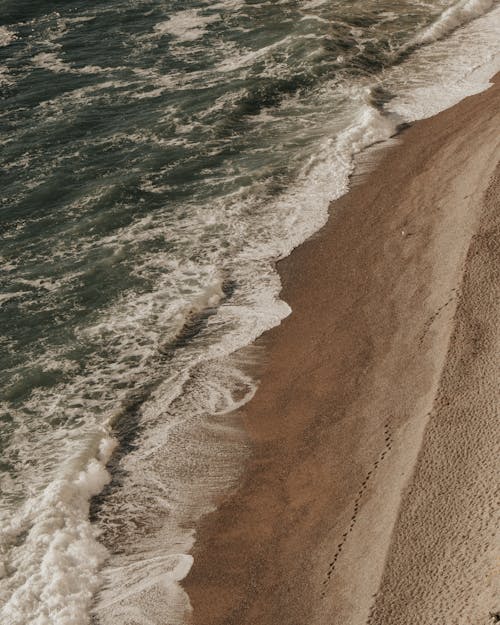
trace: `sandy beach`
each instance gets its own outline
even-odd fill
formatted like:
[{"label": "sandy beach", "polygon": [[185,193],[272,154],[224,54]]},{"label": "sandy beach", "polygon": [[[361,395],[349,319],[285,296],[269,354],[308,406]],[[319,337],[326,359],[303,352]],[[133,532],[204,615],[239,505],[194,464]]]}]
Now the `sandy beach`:
[{"label": "sandy beach", "polygon": [[398,624],[487,625],[498,610],[498,543],[494,537],[495,439],[497,435],[500,272],[499,233],[500,80],[493,87],[405,130],[389,146],[370,154],[378,162],[371,172],[354,180],[351,192],[331,205],[328,225],[277,265],[283,283],[282,298],[292,306],[292,315],[258,341],[264,355],[258,392],[242,412],[241,421],[253,449],[237,488],[229,493],[197,529],[193,568],[183,583],[191,601],[193,625],[394,625]]}]

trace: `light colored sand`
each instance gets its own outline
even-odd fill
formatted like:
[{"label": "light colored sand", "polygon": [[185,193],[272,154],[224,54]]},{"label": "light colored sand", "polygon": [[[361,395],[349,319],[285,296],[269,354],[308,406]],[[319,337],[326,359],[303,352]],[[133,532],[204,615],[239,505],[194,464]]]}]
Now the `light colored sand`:
[{"label": "light colored sand", "polygon": [[[332,217],[324,229],[280,264],[284,299],[290,303],[294,313],[260,342],[267,351],[260,389],[244,411],[244,423],[254,449],[240,485],[199,528],[194,567],[184,583],[194,607],[193,623],[203,625],[361,625],[367,622],[377,594],[371,625],[410,623],[449,625],[487,623],[492,597],[484,589],[486,552],[492,545],[489,518],[493,488],[490,450],[493,422],[495,346],[493,268],[496,259],[487,224],[496,197],[490,185],[499,157],[500,85],[408,129],[361,184],[332,206]],[[486,259],[474,265],[475,250]],[[475,493],[467,505],[465,494]]]},{"label": "light colored sand", "polygon": [[407,624],[449,623],[455,625],[484,625],[495,621],[489,616],[500,611],[500,543],[498,529],[500,402],[500,167],[486,194],[479,227],[470,244],[454,322],[454,329],[446,362],[414,475],[404,495],[381,585],[370,623]]}]

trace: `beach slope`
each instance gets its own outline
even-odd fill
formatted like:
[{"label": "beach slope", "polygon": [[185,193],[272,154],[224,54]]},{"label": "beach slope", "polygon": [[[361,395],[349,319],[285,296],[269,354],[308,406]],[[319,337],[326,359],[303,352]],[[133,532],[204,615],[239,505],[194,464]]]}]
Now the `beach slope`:
[{"label": "beach slope", "polygon": [[259,341],[266,353],[259,389],[241,417],[252,451],[239,484],[198,527],[193,567],[184,584],[192,603],[194,625],[301,625],[421,624],[486,625],[499,607],[494,605],[495,563],[493,522],[495,410],[498,406],[499,317],[498,178],[500,111],[500,85],[497,81],[490,89],[406,130],[380,154],[374,170],[354,182],[351,192],[332,204],[327,225],[277,266],[283,282],[282,296],[294,312]]}]

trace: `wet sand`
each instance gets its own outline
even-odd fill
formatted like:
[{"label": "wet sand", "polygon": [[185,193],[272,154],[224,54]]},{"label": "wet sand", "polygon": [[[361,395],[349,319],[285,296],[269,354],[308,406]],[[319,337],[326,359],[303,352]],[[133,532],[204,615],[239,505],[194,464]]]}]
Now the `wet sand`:
[{"label": "wet sand", "polygon": [[265,354],[259,390],[240,416],[253,449],[239,484],[197,530],[193,569],[183,583],[193,605],[193,625],[392,625],[401,623],[471,625],[492,623],[489,613],[500,609],[494,605],[495,541],[493,525],[495,410],[498,406],[499,302],[499,177],[495,174],[500,154],[500,83],[405,131],[381,155],[373,171],[355,182],[351,192],[331,205],[329,224],[277,266],[283,282],[282,296],[294,312],[258,342]]}]

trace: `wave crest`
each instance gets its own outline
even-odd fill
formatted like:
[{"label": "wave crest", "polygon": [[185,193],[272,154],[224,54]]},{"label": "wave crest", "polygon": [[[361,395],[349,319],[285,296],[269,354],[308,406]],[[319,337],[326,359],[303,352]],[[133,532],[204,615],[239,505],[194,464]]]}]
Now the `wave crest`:
[{"label": "wave crest", "polygon": [[430,26],[417,36],[414,41],[415,44],[427,44],[436,41],[449,34],[459,27],[480,16],[490,10],[494,3],[494,0],[460,0],[441,14],[439,18]]}]

